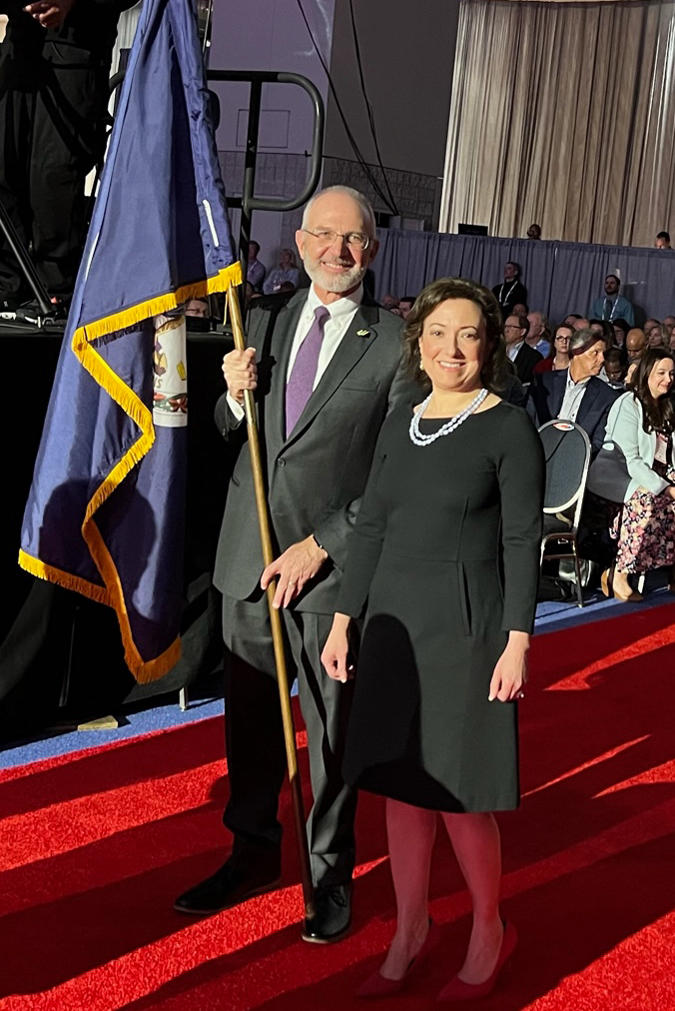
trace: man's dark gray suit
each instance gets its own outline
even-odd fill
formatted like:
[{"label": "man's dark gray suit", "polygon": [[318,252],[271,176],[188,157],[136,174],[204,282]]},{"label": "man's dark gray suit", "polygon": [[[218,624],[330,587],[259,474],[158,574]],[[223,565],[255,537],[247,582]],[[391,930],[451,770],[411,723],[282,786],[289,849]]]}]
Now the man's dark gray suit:
[{"label": "man's dark gray suit", "polygon": [[[331,624],[350,537],[367,479],[379,430],[390,407],[411,396],[411,387],[399,371],[402,321],[365,298],[288,439],[285,435],[285,387],[291,345],[308,294],[299,291],[280,311],[252,310],[247,343],[257,349],[259,430],[276,555],[313,534],[330,557],[317,575],[283,613],[292,663],[290,672],[297,672],[301,707],[306,724],[314,805],[307,824],[314,882],[327,888],[350,881],[355,858],[353,826],[355,799],[341,779],[342,752],[352,686],[329,679],[321,669],[320,654]],[[223,595],[223,627],[229,662],[226,680],[226,725],[231,797],[223,819],[235,837],[232,860],[246,869],[259,858],[275,860],[282,836],[276,810],[285,772],[285,755],[267,606],[259,584],[263,568],[245,423],[237,421],[224,395],[216,405],[216,422],[224,438],[238,446],[217,553],[214,582]]]}]

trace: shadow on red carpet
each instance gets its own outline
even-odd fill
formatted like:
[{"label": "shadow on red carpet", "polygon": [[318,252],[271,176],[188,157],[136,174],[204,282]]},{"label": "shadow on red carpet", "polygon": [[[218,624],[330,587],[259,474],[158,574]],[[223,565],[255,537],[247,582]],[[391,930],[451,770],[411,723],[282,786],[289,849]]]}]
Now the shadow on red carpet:
[{"label": "shadow on red carpet", "polygon": [[[12,857],[4,873],[0,910],[6,957],[0,990],[0,1007],[101,1011],[160,1008],[166,1011],[264,1008],[327,1011],[345,1007],[361,980],[378,965],[393,928],[394,911],[380,799],[362,796],[357,834],[362,872],[356,885],[354,934],[331,949],[306,945],[298,938],[299,892],[293,846],[286,845],[283,890],[206,921],[192,921],[171,910],[174,895],[218,867],[227,852],[220,818],[227,791],[220,720],[209,720],[82,757],[76,755],[29,775],[0,778],[0,851]],[[675,607],[665,607],[538,637],[533,648],[532,684],[520,711],[524,799],[521,811],[500,816],[505,852],[504,907],[522,935],[512,971],[483,1007],[511,1011],[524,1008],[630,1011],[630,972],[640,977],[639,965],[617,960],[615,949],[630,939],[638,957],[655,965],[648,993],[641,992],[635,1011],[675,1008],[675,972],[664,984],[659,964],[667,931],[674,933],[675,881],[672,871],[675,817],[675,752],[673,678],[675,671]],[[461,963],[469,929],[468,902],[448,843],[443,837],[436,848],[432,882],[432,913],[443,926],[443,942],[424,977],[386,1006],[394,1011],[428,1004]],[[281,809],[285,825],[292,822],[286,796]],[[306,754],[300,754],[306,783]]]}]

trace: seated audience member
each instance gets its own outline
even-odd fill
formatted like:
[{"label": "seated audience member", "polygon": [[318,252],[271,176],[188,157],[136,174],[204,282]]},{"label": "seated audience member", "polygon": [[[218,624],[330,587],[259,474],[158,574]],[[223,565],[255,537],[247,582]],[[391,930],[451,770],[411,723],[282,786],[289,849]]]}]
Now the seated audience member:
[{"label": "seated audience member", "polygon": [[661,250],[668,250],[672,249],[670,235],[667,231],[662,231],[657,234],[655,242],[655,248]]},{"label": "seated audience member", "polygon": [[664,349],[649,349],[637,365],[632,389],[619,397],[610,410],[601,459],[590,470],[588,487],[595,494],[616,502],[621,488],[623,505],[612,526],[612,536],[618,541],[615,568],[603,574],[603,591],[623,600],[638,600],[642,597],[632,589],[628,580],[630,574],[643,573],[655,568],[670,567],[670,590],[675,593],[675,470],[673,456],[673,430],[675,426],[675,408],[669,394],[673,386],[675,364],[672,357]]},{"label": "seated audience member", "polygon": [[574,313],[569,313],[565,318],[563,322],[572,326],[574,326],[575,322],[581,319],[582,317]]},{"label": "seated audience member", "polygon": [[606,321],[596,320],[591,320],[589,328],[602,335],[607,349],[615,345],[615,339],[613,325]]},{"label": "seated audience member", "polygon": [[391,294],[387,294],[382,298],[381,303],[382,307],[388,310],[388,311],[392,311],[398,307],[399,301],[397,297]]},{"label": "seated audience member", "polygon": [[613,389],[624,389],[626,376],[628,368],[628,358],[627,353],[624,347],[613,346],[605,351],[604,356],[604,369],[608,382]]},{"label": "seated audience member", "polygon": [[619,393],[597,377],[603,365],[604,340],[588,328],[583,331],[578,331],[570,338],[568,351],[570,362],[568,370],[553,371],[535,376],[530,389],[528,409],[539,427],[547,422],[558,418],[575,422],[587,432],[594,454],[599,450],[603,442],[608,413]]},{"label": "seated audience member", "polygon": [[185,305],[185,316],[190,317],[203,318],[207,318],[210,314],[209,302],[207,298],[192,298],[194,299],[189,299]]},{"label": "seated audience member", "polygon": [[515,305],[519,303],[527,303],[527,292],[520,280],[520,266],[512,261],[508,261],[504,268],[504,282],[500,285],[496,285],[492,290],[499,303],[504,317],[513,313]]},{"label": "seated audience member", "polygon": [[529,313],[529,307],[524,303],[518,303],[513,307],[512,314],[514,315],[527,317]]},{"label": "seated audience member", "polygon": [[675,325],[675,316],[671,315],[667,315],[663,321],[663,325],[666,329],[667,336],[669,336],[672,330]]},{"label": "seated audience member", "polygon": [[400,316],[405,320],[410,313],[415,302],[416,298],[412,296],[403,296],[399,301],[397,309],[391,311]]},{"label": "seated audience member", "polygon": [[665,340],[664,329],[661,323],[655,322],[650,326],[649,330],[645,329],[649,348],[660,348],[665,346]]},{"label": "seated audience member", "polygon": [[528,334],[526,338],[528,345],[536,350],[546,358],[549,354],[551,350],[551,343],[548,337],[547,322],[543,313],[537,311],[533,311],[527,315],[529,325]]},{"label": "seated audience member", "polygon": [[671,331],[669,339],[669,348],[671,351],[675,350],[675,324]]},{"label": "seated audience member", "polygon": [[279,266],[269,273],[263,285],[263,290],[265,294],[271,294],[280,292],[285,281],[297,288],[300,280],[300,272],[298,268],[295,253],[290,249],[285,248],[281,252]]},{"label": "seated audience member", "polygon": [[614,332],[615,344],[620,347],[624,346],[627,335],[630,328],[629,324],[624,319],[617,319],[613,321],[612,325]]},{"label": "seated audience member", "polygon": [[569,341],[575,332],[572,326],[563,323],[556,328],[550,352],[547,358],[536,366],[534,370],[535,375],[546,372],[567,370],[569,363],[569,357],[568,353]]},{"label": "seated audience member", "polygon": [[529,226],[527,233],[527,238],[531,240],[541,240],[542,229],[540,225],[534,223]]},{"label": "seated audience member", "polygon": [[525,339],[530,326],[526,317],[518,317],[510,314],[506,319],[504,326],[504,333],[507,349],[507,356],[514,366],[518,378],[523,385],[528,385],[531,381],[535,366],[543,360],[543,356],[528,345]]},{"label": "seated audience member", "polygon": [[590,321],[586,318],[577,316],[572,323],[572,325],[575,331],[584,330],[590,329]]},{"label": "seated audience member", "polygon": [[633,305],[623,296],[619,293],[621,282],[615,274],[608,274],[605,280],[605,294],[594,301],[590,309],[589,318],[594,318],[600,320],[606,320],[611,323],[617,318],[623,318],[633,327],[635,323]]},{"label": "seated audience member", "polygon": [[635,362],[641,358],[648,345],[647,338],[644,331],[639,328],[632,328],[627,335],[625,345],[629,361],[629,363]]},{"label": "seated audience member", "polygon": [[255,292],[261,292],[266,274],[266,267],[259,261],[258,257],[260,250],[260,244],[256,241],[252,239],[249,243],[247,273],[246,279],[251,285]]}]

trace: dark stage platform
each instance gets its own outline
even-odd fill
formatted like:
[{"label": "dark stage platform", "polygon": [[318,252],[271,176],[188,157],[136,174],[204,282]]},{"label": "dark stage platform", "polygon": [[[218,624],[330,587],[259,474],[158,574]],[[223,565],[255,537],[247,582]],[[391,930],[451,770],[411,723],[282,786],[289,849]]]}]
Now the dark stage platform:
[{"label": "dark stage platform", "polygon": [[[138,686],[124,664],[116,617],[112,610],[25,574],[17,564],[21,523],[63,336],[63,327],[37,329],[0,321],[0,352],[7,381],[14,391],[6,406],[9,431],[3,456],[5,533],[0,542],[0,575],[4,592],[0,620],[0,736],[14,739],[21,730],[42,726],[63,715],[90,717],[109,712],[123,702],[132,702],[154,694],[176,690],[218,666],[222,654],[219,603],[211,584],[211,572],[229,472],[228,450],[213,424],[213,406],[224,388],[220,366],[223,354],[233,347],[226,333],[188,334],[188,370],[190,394],[187,531],[184,577],[183,658],[169,674],[153,684]],[[67,707],[58,705],[66,694]]]}]

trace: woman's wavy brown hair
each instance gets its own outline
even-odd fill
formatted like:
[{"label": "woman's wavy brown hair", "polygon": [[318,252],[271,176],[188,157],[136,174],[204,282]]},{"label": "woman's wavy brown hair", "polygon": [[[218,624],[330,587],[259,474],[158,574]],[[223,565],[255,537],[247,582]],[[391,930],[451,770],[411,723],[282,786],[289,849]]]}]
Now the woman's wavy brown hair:
[{"label": "woman's wavy brown hair", "polygon": [[630,388],[634,398],[640,401],[643,409],[643,430],[648,433],[655,431],[669,434],[675,431],[675,408],[672,401],[672,392],[657,399],[652,396],[648,383],[652,371],[658,362],[665,359],[673,360],[673,353],[661,348],[653,348],[645,351],[640,359],[630,384]]},{"label": "woman's wavy brown hair", "polygon": [[432,385],[426,373],[420,371],[421,360],[419,342],[426,318],[443,302],[455,299],[466,299],[472,302],[480,309],[486,328],[486,352],[480,376],[482,384],[491,392],[500,394],[506,386],[508,370],[506,348],[503,332],[503,320],[499,303],[491,291],[476,282],[460,278],[441,278],[427,285],[417,298],[406,322],[403,339],[405,364],[411,377],[420,381],[428,388]]}]

